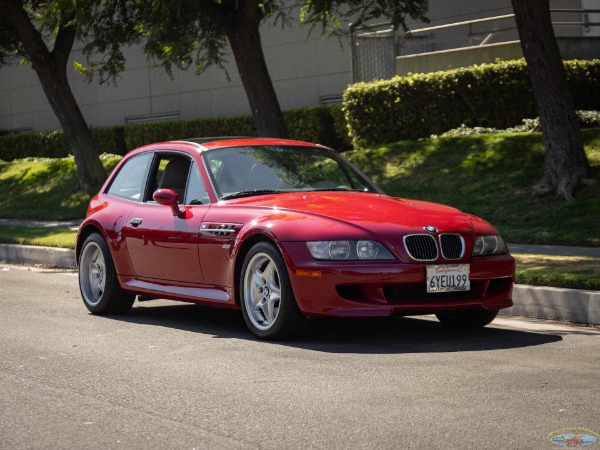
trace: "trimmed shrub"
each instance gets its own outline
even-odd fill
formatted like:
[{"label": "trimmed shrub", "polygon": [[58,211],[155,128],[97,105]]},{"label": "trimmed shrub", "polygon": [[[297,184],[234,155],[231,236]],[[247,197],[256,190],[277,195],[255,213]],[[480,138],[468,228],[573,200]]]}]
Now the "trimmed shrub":
[{"label": "trimmed shrub", "polygon": [[151,143],[156,142],[199,137],[224,136],[256,136],[254,124],[251,116],[237,116],[233,117],[155,122],[125,125],[125,139],[127,150]]},{"label": "trimmed shrub", "polygon": [[[257,137],[257,132],[252,117],[248,115],[231,117],[170,121],[125,125],[125,142],[128,150],[150,143],[198,137],[239,136]],[[329,107],[306,107],[282,111],[287,125],[290,138],[305,141],[319,143],[335,147],[342,142],[337,134],[334,121]]]},{"label": "trimmed shrub", "polygon": [[600,59],[590,61],[572,60],[564,62],[576,110],[581,110],[596,111],[600,110]]},{"label": "trimmed shrub", "polygon": [[[348,88],[344,94],[344,106],[349,129],[354,143],[357,147],[426,137],[462,126],[504,129],[520,123],[524,119],[537,116],[534,99],[526,63],[523,59],[426,74],[417,74],[369,83],[358,83]],[[566,61],[565,66],[577,109],[600,109],[600,60],[588,61]]]},{"label": "trimmed shrub", "polygon": [[308,107],[306,108],[291,109],[284,111],[284,119],[288,128],[290,138],[302,141],[320,143],[324,145],[330,144],[331,138],[334,128],[333,119],[327,108],[323,107]]},{"label": "trimmed shrub", "polygon": [[343,150],[346,150],[352,147],[351,137],[349,133],[349,129],[347,124],[346,117],[345,109],[342,104],[338,104],[328,107],[333,119],[336,137],[339,141],[339,144],[335,148],[339,148]]},{"label": "trimmed shrub", "polygon": [[[0,160],[7,161],[29,157],[62,158],[71,155],[70,148],[62,130],[55,130],[53,131],[41,131],[24,134],[0,136]],[[125,148],[123,133],[123,127],[98,127],[89,129],[97,146],[99,154],[105,153],[124,154]]]},{"label": "trimmed shrub", "polygon": [[124,127],[120,126],[107,126],[103,127],[91,127],[90,130],[93,139],[96,144],[99,154],[107,153],[111,154],[124,155],[126,151]]},{"label": "trimmed shrub", "polygon": [[28,157],[38,157],[61,158],[70,154],[69,147],[61,129],[56,131],[45,131],[14,135],[0,136],[0,160],[8,161]]},{"label": "trimmed shrub", "polygon": [[[90,128],[91,133],[100,153],[109,153],[123,155],[127,151],[149,143],[198,137],[225,136],[258,136],[251,115],[231,117],[142,123],[122,126]],[[337,112],[337,120],[332,115],[333,107],[310,107],[287,110],[283,112],[290,136],[293,139],[319,143],[336,148],[348,142],[341,133],[340,117],[341,105]],[[36,132],[19,135],[0,136],[0,160],[11,160],[28,157],[40,157],[61,158],[71,154],[69,147],[62,130]]]},{"label": "trimmed shrub", "polygon": [[334,148],[342,147],[348,143],[348,138],[344,139],[342,128],[338,122],[340,116],[345,120],[341,111],[342,105],[334,105],[328,107],[324,106],[303,108],[288,110],[284,111],[284,118],[288,127],[290,138],[304,141],[317,143]]}]

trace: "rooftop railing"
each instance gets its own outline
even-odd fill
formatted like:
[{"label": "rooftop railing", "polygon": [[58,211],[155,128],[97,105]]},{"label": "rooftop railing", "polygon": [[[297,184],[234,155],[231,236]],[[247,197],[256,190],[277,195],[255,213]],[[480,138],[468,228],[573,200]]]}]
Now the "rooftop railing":
[{"label": "rooftop railing", "polygon": [[[513,13],[415,29],[406,32],[394,30],[389,23],[377,24],[364,28],[352,30],[351,36],[352,54],[352,69],[354,81],[370,80],[376,78],[388,78],[394,75],[395,66],[393,62],[396,57],[451,50],[502,43],[518,42],[519,38]],[[550,9],[557,37],[600,37],[600,9]]]}]

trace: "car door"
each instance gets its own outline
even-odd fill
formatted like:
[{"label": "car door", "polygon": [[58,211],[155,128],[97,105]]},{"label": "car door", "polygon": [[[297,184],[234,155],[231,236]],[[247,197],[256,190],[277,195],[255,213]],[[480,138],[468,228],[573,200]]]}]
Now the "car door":
[{"label": "car door", "polygon": [[[144,279],[200,284],[204,281],[199,259],[198,238],[202,219],[210,207],[204,185],[199,174],[197,165],[191,157],[182,153],[158,152],[152,165],[145,194],[145,199],[129,214],[123,232],[131,262],[134,268],[137,278]],[[171,208],[157,203],[152,198],[152,194],[157,188],[174,190],[180,197],[179,207],[183,214],[175,216]]]}]

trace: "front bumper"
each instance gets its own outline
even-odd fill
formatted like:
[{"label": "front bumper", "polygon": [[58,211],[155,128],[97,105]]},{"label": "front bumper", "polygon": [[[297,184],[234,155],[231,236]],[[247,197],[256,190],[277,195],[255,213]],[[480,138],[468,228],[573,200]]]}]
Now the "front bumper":
[{"label": "front bumper", "polygon": [[499,255],[473,258],[459,263],[470,263],[471,291],[428,294],[426,290],[426,263],[404,263],[400,261],[317,261],[304,251],[305,243],[288,242],[282,244],[296,301],[301,311],[308,316],[366,317],[428,314],[451,310],[480,308],[490,310],[496,310],[512,306],[512,292],[514,280],[515,260],[509,255]]}]

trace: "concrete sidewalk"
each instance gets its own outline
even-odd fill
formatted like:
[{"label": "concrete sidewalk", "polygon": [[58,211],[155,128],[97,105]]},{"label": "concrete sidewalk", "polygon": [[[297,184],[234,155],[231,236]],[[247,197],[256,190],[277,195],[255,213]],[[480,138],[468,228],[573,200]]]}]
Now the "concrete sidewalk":
[{"label": "concrete sidewalk", "polygon": [[[513,296],[514,307],[501,311],[502,315],[515,315],[567,321],[595,325],[600,325],[600,291],[592,291],[521,285],[515,285]],[[0,244],[0,263],[7,263],[55,266],[75,268],[75,250],[68,249],[9,244]],[[511,253],[519,253],[566,256],[579,256],[600,258],[600,248],[510,244],[508,246]],[[9,226],[28,226],[54,228],[77,228],[82,220],[64,221],[35,221],[0,219],[0,225]]]},{"label": "concrete sidewalk", "polygon": [[53,228],[63,228],[68,229],[77,228],[82,223],[83,219],[72,220],[66,221],[51,221],[35,220],[13,219],[0,219],[0,226],[25,227]]},{"label": "concrete sidewalk", "polygon": [[576,256],[600,258],[600,247],[585,247],[563,246],[537,245],[515,244],[508,244],[509,251],[513,254],[524,254],[545,255],[568,256]]}]

